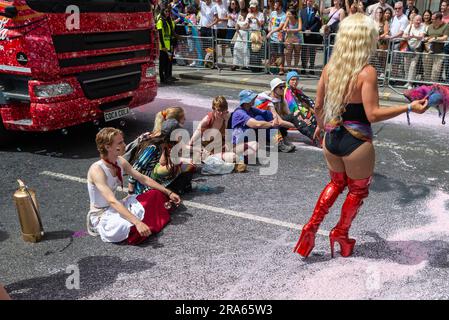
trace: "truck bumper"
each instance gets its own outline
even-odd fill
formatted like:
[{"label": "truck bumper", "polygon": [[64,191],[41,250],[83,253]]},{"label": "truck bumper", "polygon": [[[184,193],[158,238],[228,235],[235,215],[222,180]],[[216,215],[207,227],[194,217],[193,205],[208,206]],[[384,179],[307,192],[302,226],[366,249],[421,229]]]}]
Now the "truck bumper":
[{"label": "truck bumper", "polygon": [[52,103],[19,103],[7,105],[3,105],[0,109],[1,115],[5,129],[9,130],[24,131],[49,131],[56,130],[100,119],[104,119],[104,112],[127,106],[131,109],[151,102],[155,99],[157,92],[157,84],[156,77],[143,79],[142,80],[138,89],[131,92],[127,92],[112,96],[94,100],[90,100],[83,96],[78,98]]}]

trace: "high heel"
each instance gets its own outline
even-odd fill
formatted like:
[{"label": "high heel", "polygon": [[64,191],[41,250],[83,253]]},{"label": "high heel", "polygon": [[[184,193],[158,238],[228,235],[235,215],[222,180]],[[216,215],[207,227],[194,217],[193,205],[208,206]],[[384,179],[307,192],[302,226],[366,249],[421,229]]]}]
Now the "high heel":
[{"label": "high heel", "polygon": [[334,258],[334,245],[336,240],[339,243],[340,247],[340,252],[341,256],[346,257],[351,256],[356,242],[356,240],[348,237],[348,235],[339,235],[337,234],[337,230],[333,229],[329,237],[330,241],[331,251],[331,257]]},{"label": "high heel", "polygon": [[315,234],[313,231],[307,230],[303,230],[297,243],[293,251],[305,257],[308,257],[314,247],[315,243]]},{"label": "high heel", "polygon": [[344,189],[347,183],[346,179],[347,179],[345,172],[339,172],[339,173],[330,171],[331,181],[326,186],[321,193],[309,222],[304,226],[299,239],[294,249],[295,252],[306,258],[309,256],[315,244],[315,236],[321,223],[338,196]]},{"label": "high heel", "polygon": [[334,245],[336,240],[340,245],[340,253],[342,257],[348,257],[352,255],[356,240],[348,237],[348,235],[351,224],[363,203],[363,199],[367,197],[369,193],[369,186],[371,182],[371,177],[355,180],[348,178],[348,187],[349,191],[346,199],[342,207],[340,220],[337,224],[331,231],[329,235],[331,250],[331,257],[334,258]]}]

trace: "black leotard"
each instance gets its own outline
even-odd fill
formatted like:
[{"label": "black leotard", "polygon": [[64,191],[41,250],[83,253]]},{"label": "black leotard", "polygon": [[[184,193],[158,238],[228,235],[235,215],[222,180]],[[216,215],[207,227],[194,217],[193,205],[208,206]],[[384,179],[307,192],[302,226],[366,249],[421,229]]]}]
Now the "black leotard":
[{"label": "black leotard", "polygon": [[[326,133],[325,138],[325,146],[328,151],[337,156],[346,156],[350,154],[361,145],[366,141],[362,140],[353,136],[343,125],[331,131]],[[353,103],[346,106],[346,110],[342,115],[343,121],[356,121],[363,124],[370,125],[370,123],[368,120],[362,103]]]}]

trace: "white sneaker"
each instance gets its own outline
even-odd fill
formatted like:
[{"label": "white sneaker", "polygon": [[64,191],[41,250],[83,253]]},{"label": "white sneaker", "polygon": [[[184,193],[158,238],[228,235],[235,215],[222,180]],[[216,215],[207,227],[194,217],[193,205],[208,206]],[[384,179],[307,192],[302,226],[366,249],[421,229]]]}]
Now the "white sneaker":
[{"label": "white sneaker", "polygon": [[414,86],[410,83],[407,83],[406,86],[408,90],[411,90],[413,87]]},{"label": "white sneaker", "polygon": [[196,67],[196,62],[191,62],[193,63],[189,64],[190,67]]}]

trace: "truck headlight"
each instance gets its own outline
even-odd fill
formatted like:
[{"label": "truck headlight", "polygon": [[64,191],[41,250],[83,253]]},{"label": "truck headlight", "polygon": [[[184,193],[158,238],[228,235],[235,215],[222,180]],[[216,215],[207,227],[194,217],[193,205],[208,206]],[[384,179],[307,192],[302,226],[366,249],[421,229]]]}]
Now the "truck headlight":
[{"label": "truck headlight", "polygon": [[73,93],[73,89],[71,85],[67,83],[58,83],[60,84],[43,85],[35,86],[34,88],[34,92],[37,97],[43,97],[48,98],[53,97],[70,94]]},{"label": "truck headlight", "polygon": [[153,67],[149,67],[146,69],[145,76],[148,78],[157,76],[156,75],[156,69],[153,65]]}]

